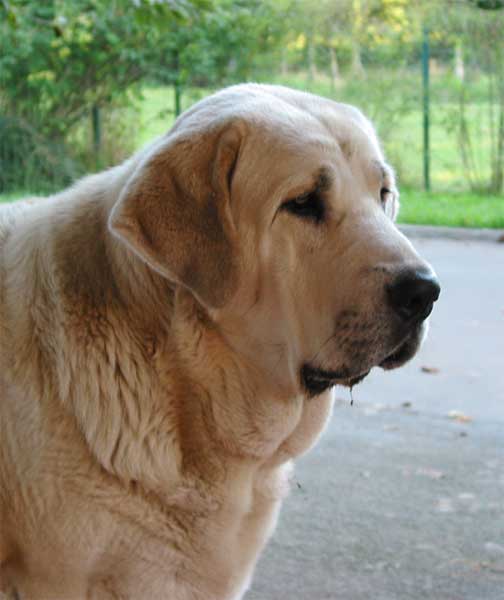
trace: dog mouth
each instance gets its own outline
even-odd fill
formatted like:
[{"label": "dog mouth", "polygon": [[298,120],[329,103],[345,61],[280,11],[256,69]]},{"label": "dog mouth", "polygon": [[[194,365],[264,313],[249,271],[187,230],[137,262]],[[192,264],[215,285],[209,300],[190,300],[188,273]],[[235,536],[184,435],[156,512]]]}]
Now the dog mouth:
[{"label": "dog mouth", "polygon": [[407,362],[414,357],[421,343],[422,337],[422,329],[418,328],[409,335],[383,360],[377,365],[386,370],[390,370],[398,368],[402,366]]},{"label": "dog mouth", "polygon": [[300,371],[300,377],[303,388],[307,391],[310,396],[315,396],[336,385],[340,385],[351,388],[361,382],[369,373],[373,366],[378,366],[385,370],[392,370],[400,367],[414,357],[422,342],[424,330],[424,326],[419,326],[412,331],[397,345],[393,349],[381,362],[377,362],[363,370],[355,372],[345,368],[338,370],[327,370],[320,368],[308,363],[303,364]]},{"label": "dog mouth", "polygon": [[335,371],[326,370],[315,367],[305,362],[301,369],[301,381],[304,388],[311,396],[315,396],[336,385],[342,385],[350,388],[356,385],[360,382],[368,375],[370,370],[354,375],[345,370]]}]

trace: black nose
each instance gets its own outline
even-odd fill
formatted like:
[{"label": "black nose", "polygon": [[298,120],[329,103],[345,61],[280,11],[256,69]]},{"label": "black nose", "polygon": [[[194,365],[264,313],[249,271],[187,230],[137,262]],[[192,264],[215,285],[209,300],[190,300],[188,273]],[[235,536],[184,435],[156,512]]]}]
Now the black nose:
[{"label": "black nose", "polygon": [[387,292],[389,303],[396,313],[404,320],[415,320],[419,321],[427,318],[432,310],[433,304],[438,298],[440,293],[440,286],[438,280],[431,271],[412,270],[403,271],[392,283],[387,286]]}]

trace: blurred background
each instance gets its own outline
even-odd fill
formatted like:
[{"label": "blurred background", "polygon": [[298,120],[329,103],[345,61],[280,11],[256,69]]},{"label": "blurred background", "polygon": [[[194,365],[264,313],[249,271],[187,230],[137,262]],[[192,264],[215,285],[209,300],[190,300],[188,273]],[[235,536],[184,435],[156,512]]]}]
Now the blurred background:
[{"label": "blurred background", "polygon": [[376,124],[389,161],[396,169],[402,191],[402,222],[414,223],[504,228],[504,43],[504,10],[502,0],[205,0],[0,0],[0,200],[11,200],[27,194],[46,193],[62,187],[83,174],[115,164],[170,127],[177,114],[202,97],[223,86],[238,82],[251,81],[285,84],[359,106]]}]

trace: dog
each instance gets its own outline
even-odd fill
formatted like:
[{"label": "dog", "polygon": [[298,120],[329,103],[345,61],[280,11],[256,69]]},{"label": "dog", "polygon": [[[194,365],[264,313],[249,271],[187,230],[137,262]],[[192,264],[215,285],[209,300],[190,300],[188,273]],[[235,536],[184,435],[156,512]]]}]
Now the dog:
[{"label": "dog", "polygon": [[275,528],[280,505],[288,490],[292,461],[315,444],[331,415],[333,385],[354,386],[376,365],[388,370],[402,365],[416,353],[425,334],[427,318],[441,289],[433,271],[394,225],[399,198],[391,168],[386,164],[371,123],[355,108],[281,86],[245,84],[227,88],[195,104],[165,135],[121,165],[86,178],[59,194],[0,209],[0,589],[7,599],[67,600],[102,599],[239,600],[248,589],[257,558]]}]

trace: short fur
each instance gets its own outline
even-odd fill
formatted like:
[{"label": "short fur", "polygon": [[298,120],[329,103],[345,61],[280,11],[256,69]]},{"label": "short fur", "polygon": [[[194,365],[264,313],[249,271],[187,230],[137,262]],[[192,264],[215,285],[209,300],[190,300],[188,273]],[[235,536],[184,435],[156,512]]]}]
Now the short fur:
[{"label": "short fur", "polygon": [[[165,136],[118,167],[87,178],[55,196],[0,208],[0,593],[8,598],[58,600],[104,599],[239,600],[247,589],[258,556],[275,527],[280,503],[287,492],[291,461],[315,444],[332,411],[329,390],[312,399],[300,380],[301,365],[310,360],[325,369],[340,370],[350,380],[380,363],[403,342],[384,299],[384,284],[404,265],[425,265],[391,222],[398,206],[392,172],[386,166],[370,123],[353,108],[281,87],[245,85],[226,89],[191,108]],[[278,209],[282,203],[309,189],[321,168],[331,174],[325,223],[309,223]],[[394,193],[387,205],[380,205],[380,190],[384,185]],[[415,352],[422,334],[407,338]]]}]

